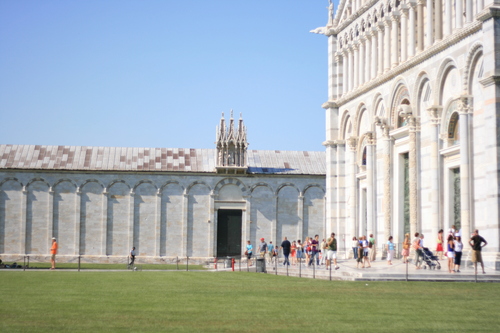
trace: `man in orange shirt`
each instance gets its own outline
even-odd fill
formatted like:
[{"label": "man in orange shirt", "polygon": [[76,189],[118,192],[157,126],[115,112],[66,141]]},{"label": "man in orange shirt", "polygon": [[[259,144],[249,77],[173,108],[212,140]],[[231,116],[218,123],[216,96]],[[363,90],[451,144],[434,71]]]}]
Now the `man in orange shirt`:
[{"label": "man in orange shirt", "polygon": [[54,270],[55,268],[55,258],[57,253],[58,247],[58,245],[56,241],[56,238],[53,237],[52,240],[52,245],[50,250],[51,256],[51,266],[52,264],[51,270]]}]

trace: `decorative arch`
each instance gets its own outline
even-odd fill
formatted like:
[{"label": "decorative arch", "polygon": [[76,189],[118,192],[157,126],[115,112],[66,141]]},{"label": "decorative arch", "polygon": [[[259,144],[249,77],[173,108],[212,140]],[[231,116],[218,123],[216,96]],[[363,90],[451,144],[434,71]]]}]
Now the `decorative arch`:
[{"label": "decorative arch", "polygon": [[481,43],[477,42],[473,44],[468,54],[466,61],[466,65],[464,75],[463,87],[463,91],[467,91],[470,94],[472,94],[472,75],[474,70],[477,65],[480,58],[483,54],[483,47]]},{"label": "decorative arch", "polygon": [[398,111],[400,105],[411,105],[410,100],[411,100],[409,91],[406,84],[403,80],[399,80],[396,84],[396,88],[392,91],[395,91],[391,100],[390,117],[390,123],[393,128],[397,128],[401,127],[405,125],[404,119],[400,116]]},{"label": "decorative arch", "polygon": [[79,187],[77,185],[73,180],[69,179],[65,178],[66,179],[61,179],[56,182],[53,186],[53,190],[54,189],[60,184],[64,182],[68,182],[72,184],[75,188],[75,189]]},{"label": "decorative arch", "polygon": [[349,130],[349,127],[350,125],[351,133],[354,131],[354,126],[352,122],[351,115],[350,117],[349,111],[346,110],[342,116],[341,124],[340,129],[340,139],[342,140],[346,140],[347,131]]},{"label": "decorative arch", "polygon": [[95,179],[89,179],[87,180],[83,183],[82,184],[79,188],[81,189],[82,188],[89,183],[96,183],[101,186],[102,190],[103,189],[105,188],[103,184],[99,181]]},{"label": "decorative arch", "polygon": [[421,107],[422,101],[430,105],[435,105],[434,93],[435,92],[432,86],[432,82],[426,72],[422,72],[418,75],[414,89],[414,96],[416,96],[416,103],[415,109],[417,113],[422,116],[426,113],[426,110],[422,110]]},{"label": "decorative arch", "polygon": [[108,190],[113,186],[118,183],[121,183],[127,186],[129,189],[130,190],[131,188],[129,184],[123,180],[115,180],[111,182],[110,182],[107,187]]},{"label": "decorative arch", "polygon": [[31,184],[35,183],[33,182],[38,182],[38,181],[42,182],[48,186],[46,187],[51,187],[50,185],[45,179],[41,178],[34,178],[32,179],[27,183],[26,188],[29,188]]},{"label": "decorative arch", "polygon": [[451,57],[448,57],[444,59],[439,68],[438,73],[436,77],[436,87],[440,87],[438,89],[434,89],[436,90],[435,95],[438,102],[438,104],[443,105],[447,101],[443,101],[443,97],[444,93],[443,90],[445,81],[449,72],[454,69],[458,69],[458,68],[455,62]]},{"label": "decorative arch", "polygon": [[243,195],[246,195],[247,191],[247,188],[242,181],[236,178],[226,178],[224,179],[223,179],[217,183],[214,189],[214,194],[218,195],[220,190],[226,185],[231,184],[237,186],[240,190]]},{"label": "decorative arch", "polygon": [[326,192],[324,188],[319,184],[315,183],[311,184],[307,184],[304,188],[303,191],[304,195],[309,189],[314,188],[319,188],[325,195],[326,193]]},{"label": "decorative arch", "polygon": [[3,185],[4,184],[9,181],[14,181],[18,183],[22,188],[23,186],[22,182],[20,182],[17,178],[13,177],[8,177],[4,179],[5,180],[0,181],[0,189]]},{"label": "decorative arch", "polygon": [[249,189],[250,193],[253,193],[256,188],[261,187],[265,187],[269,189],[272,193],[276,193],[276,192],[269,184],[261,182],[255,184]]},{"label": "decorative arch", "polygon": [[291,187],[294,188],[297,192],[297,193],[301,194],[300,190],[298,188],[295,184],[288,182],[286,183],[284,183],[279,186],[278,187],[275,193],[275,194],[277,197],[279,193],[283,188],[287,187]]},{"label": "decorative arch", "polygon": [[179,182],[174,180],[169,180],[171,181],[168,181],[159,188],[159,193],[163,193],[166,187],[172,184],[179,185],[184,193],[185,189]]},{"label": "decorative arch", "polygon": [[189,185],[186,189],[186,194],[190,193],[190,192],[194,186],[199,185],[203,185],[207,187],[211,193],[212,189],[211,188],[206,182],[202,181],[195,181]]}]

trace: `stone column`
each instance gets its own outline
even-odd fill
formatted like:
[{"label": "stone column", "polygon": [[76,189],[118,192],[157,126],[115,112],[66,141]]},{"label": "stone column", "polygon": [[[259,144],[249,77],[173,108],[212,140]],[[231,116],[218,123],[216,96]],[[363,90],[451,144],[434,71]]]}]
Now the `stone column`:
[{"label": "stone column", "polygon": [[359,43],[356,41],[353,47],[353,55],[354,53],[353,60],[353,89],[355,89],[358,87],[359,83]]},{"label": "stone column", "polygon": [[392,36],[391,41],[391,66],[392,68],[396,67],[399,63],[399,22],[400,16],[399,12],[395,11],[394,11],[392,16],[391,19],[392,25],[391,32]]},{"label": "stone column", "polygon": [[[473,21],[473,1],[471,0],[466,0],[466,23],[469,23]],[[477,12],[479,12],[478,10]]]},{"label": "stone column", "polygon": [[374,135],[372,132],[367,132],[367,143],[366,150],[367,148],[366,168],[367,190],[367,224],[368,234],[372,233],[376,235],[376,214],[375,209],[376,205],[375,190],[375,181],[374,183],[375,175],[375,162],[374,157],[375,155],[374,150],[376,143]]},{"label": "stone column", "polygon": [[365,52],[365,40],[364,36],[361,36],[359,40],[360,41],[359,46],[359,57],[358,61],[359,65],[358,70],[359,68],[359,86],[363,85],[365,81],[365,61],[366,57]]},{"label": "stone column", "polygon": [[58,238],[58,236],[54,231],[54,191],[52,187],[49,187],[48,193],[49,193],[48,211],[48,215],[47,236],[46,238],[50,245],[48,248],[49,250],[51,246],[51,238],[54,237]]},{"label": "stone column", "polygon": [[377,37],[378,45],[378,57],[377,74],[380,75],[384,72],[384,35],[387,31],[384,30],[384,24],[381,22],[379,22],[377,27],[378,33],[378,39]]},{"label": "stone column", "polygon": [[[271,239],[276,239],[277,242],[281,242],[282,239],[278,239],[277,236],[278,216],[279,205],[278,204],[278,197],[275,193],[274,200],[275,201],[273,201],[276,208],[275,211],[275,215],[273,221],[271,221]],[[283,236],[282,234],[280,238],[284,237]]]},{"label": "stone column", "polygon": [[432,235],[437,235],[439,229],[441,228],[439,216],[440,198],[440,172],[439,163],[440,159],[439,148],[439,126],[442,107],[438,106],[430,106],[427,110],[429,116],[431,129],[432,133],[430,137],[431,144],[430,145],[430,164],[429,175],[431,179],[431,191],[429,199],[429,202],[431,206],[431,220],[430,222]]},{"label": "stone column", "polygon": [[162,195],[160,189],[158,189],[156,195],[156,205],[154,221],[155,225],[155,255],[156,257],[160,257],[161,253],[161,203]]},{"label": "stone column", "polygon": [[75,208],[75,213],[76,217],[75,226],[75,237],[74,242],[75,255],[80,255],[81,253],[81,249],[80,245],[81,239],[81,224],[82,218],[81,213],[82,197],[82,193],[80,187],[77,187],[76,191],[77,199],[76,197]]},{"label": "stone column", "polygon": [[447,36],[451,34],[452,32],[452,0],[445,0],[445,18],[444,35]]},{"label": "stone column", "polygon": [[380,127],[382,131],[383,143],[383,197],[382,208],[384,215],[384,239],[388,239],[390,235],[392,235],[392,168],[392,163],[391,154],[393,142],[391,137],[389,134],[390,128],[388,124],[386,119],[375,117],[375,124]]},{"label": "stone column", "polygon": [[428,47],[432,46],[433,42],[434,42],[434,38],[433,33],[434,35],[433,26],[434,28],[433,21],[433,10],[434,12],[433,5],[433,0],[426,0],[426,38],[427,36],[425,46]]},{"label": "stone column", "polygon": [[106,187],[103,190],[102,211],[101,232],[101,249],[100,254],[105,257],[108,253],[107,252],[107,230],[108,214],[108,210],[109,194]]},{"label": "stone column", "polygon": [[409,34],[408,53],[409,57],[413,57],[415,55],[416,35],[416,30],[415,25],[416,21],[415,12],[415,8],[416,4],[413,2],[409,2],[410,7],[409,8],[409,31],[408,29]]},{"label": "stone column", "polygon": [[407,60],[408,48],[409,48],[408,43],[407,36],[408,38],[408,7],[404,6],[401,15],[401,48],[400,46],[401,52],[401,62],[405,62]]},{"label": "stone column", "polygon": [[461,96],[459,103],[459,120],[460,142],[460,190],[461,220],[462,236],[467,240],[471,232],[470,221],[470,175],[469,140],[470,142],[469,131],[469,98],[466,96]]},{"label": "stone column", "polygon": [[128,247],[129,251],[133,247],[137,245],[138,244],[134,244],[134,209],[135,193],[134,189],[131,189],[130,193],[129,206],[129,231],[128,235],[129,241]]},{"label": "stone column", "polygon": [[371,70],[370,79],[374,79],[377,75],[378,52],[378,39],[377,32],[376,28],[372,28],[371,32],[370,33],[372,37],[371,42],[371,52],[370,56],[371,60],[371,64],[370,68]]},{"label": "stone column", "polygon": [[463,14],[462,16],[463,10],[463,0],[458,0],[454,3],[456,4],[455,13],[455,19],[456,21],[455,28],[458,29],[462,28],[463,22]]},{"label": "stone column", "polygon": [[19,227],[20,227],[20,240],[19,253],[22,254],[27,254],[26,243],[26,238],[27,216],[27,211],[28,191],[26,187],[27,186],[23,186],[22,191],[21,212],[21,219]]},{"label": "stone column", "polygon": [[349,87],[348,91],[352,91],[354,88],[354,51],[352,45],[350,45],[349,50],[349,62],[348,67],[349,65],[349,70],[348,79]]},{"label": "stone column", "polygon": [[296,237],[298,237],[295,239],[302,239],[302,235],[304,234],[304,201],[304,197],[303,192],[300,192],[297,201],[297,207],[298,225]]},{"label": "stone column", "polygon": [[[326,188],[325,217],[328,232],[335,230],[337,220],[336,211],[337,211],[336,207],[337,197],[336,193],[337,187],[337,146],[334,140],[330,140],[323,143],[326,149]],[[303,239],[302,237],[298,237],[298,239]]]},{"label": "stone column", "polygon": [[349,148],[349,159],[350,167],[348,172],[349,184],[349,197],[348,202],[349,212],[349,222],[351,233],[352,235],[356,235],[358,231],[356,229],[357,213],[356,215],[357,203],[357,180],[356,176],[357,170],[356,156],[357,142],[358,141],[356,137],[350,137],[347,141]]},{"label": "stone column", "polygon": [[[250,239],[251,235],[251,224],[253,223],[251,219],[251,196],[249,195],[250,196],[246,196],[242,197],[244,198],[246,202],[245,213],[245,218],[243,227],[242,244],[242,253],[245,251],[246,241],[252,239]],[[214,253],[214,257],[216,255],[216,251],[215,244],[213,249]]]},{"label": "stone column", "polygon": [[[217,213],[215,207],[215,194],[213,190],[211,190],[209,198],[209,212],[208,217],[209,215],[208,236],[208,243],[209,245],[207,249],[207,257],[215,257],[216,253],[217,235],[215,225],[216,227],[216,215]],[[242,232],[243,234],[245,229],[242,226]],[[246,243],[241,243],[244,244]]]},{"label": "stone column", "polygon": [[371,48],[372,50],[371,44],[372,40],[371,39],[371,34],[367,33],[365,37],[366,38],[365,51],[365,58],[364,64],[365,62],[364,77],[364,83],[369,82],[371,78],[371,64],[373,56],[371,54]]},{"label": "stone column", "polygon": [[189,196],[187,192],[187,190],[185,190],[183,194],[183,198],[182,211],[183,211],[182,218],[182,238],[179,245],[181,249],[181,254],[182,258],[187,256],[189,252],[188,245],[188,222],[189,213],[188,215],[189,200]]},{"label": "stone column", "polygon": [[337,94],[336,98],[340,98],[342,95],[342,78],[343,72],[341,75],[340,73],[342,57],[341,54],[342,53],[336,52],[335,57],[336,69],[337,67],[336,86]]},{"label": "stone column", "polygon": [[410,234],[413,235],[421,228],[418,224],[418,171],[417,148],[417,141],[418,121],[412,114],[411,107],[408,105],[401,105],[402,111],[399,113],[406,118],[408,124],[409,134],[409,190],[410,224]]},{"label": "stone column", "polygon": [[[334,229],[338,235],[345,234],[348,232],[346,223],[347,223],[345,214],[346,210],[346,205],[345,200],[346,196],[345,191],[345,180],[346,174],[345,167],[346,169],[345,160],[345,141],[336,140],[337,147],[336,152],[336,161],[343,161],[336,164],[336,173],[337,177],[335,177],[334,184],[336,194],[334,202],[335,204],[335,212],[336,228]],[[355,235],[351,235],[351,238]]]},{"label": "stone column", "polygon": [[387,17],[384,21],[384,72],[386,72],[390,70],[391,66],[391,19]]},{"label": "stone column", "polygon": [[424,4],[424,0],[418,0],[417,7],[417,52],[419,52],[423,51],[424,47],[424,9],[423,11]]},{"label": "stone column", "polygon": [[342,51],[342,57],[343,61],[342,66],[343,64],[342,83],[342,96],[344,96],[348,91],[348,56],[349,56],[348,52],[346,48],[345,47]]},{"label": "stone column", "polygon": [[435,30],[435,40],[438,41],[442,40],[443,36],[443,19],[442,4],[442,0],[435,0],[435,22],[434,26]]}]

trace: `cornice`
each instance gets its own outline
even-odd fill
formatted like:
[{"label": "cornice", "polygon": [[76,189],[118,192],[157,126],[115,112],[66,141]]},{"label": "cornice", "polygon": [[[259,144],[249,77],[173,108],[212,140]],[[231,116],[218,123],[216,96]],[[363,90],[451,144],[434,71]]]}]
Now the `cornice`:
[{"label": "cornice", "polygon": [[480,12],[477,14],[476,15],[476,19],[481,21],[483,22],[491,18],[496,17],[500,17],[500,7],[496,6],[491,6],[486,8],[485,8]]},{"label": "cornice", "polygon": [[491,86],[491,85],[500,83],[500,76],[496,75],[492,75],[490,76],[489,76],[480,80],[479,81],[483,87],[486,87]]},{"label": "cornice", "polygon": [[389,81],[395,77],[405,72],[418,65],[464,39],[466,37],[479,31],[482,26],[482,21],[475,21],[455,33],[449,36],[401,64],[376,78],[353,91],[349,92],[339,99],[332,101],[328,101],[323,104],[323,109],[325,105],[335,105],[337,108],[347,103],[381,85]]}]

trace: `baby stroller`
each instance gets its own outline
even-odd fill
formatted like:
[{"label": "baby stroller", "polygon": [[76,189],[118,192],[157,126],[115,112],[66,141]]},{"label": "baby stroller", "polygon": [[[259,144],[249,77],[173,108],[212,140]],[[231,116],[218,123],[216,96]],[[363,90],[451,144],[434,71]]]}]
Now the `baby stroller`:
[{"label": "baby stroller", "polygon": [[439,262],[438,257],[433,254],[428,248],[423,248],[422,254],[424,263],[424,268],[425,270],[428,266],[429,268],[430,269],[441,269],[441,266]]}]

